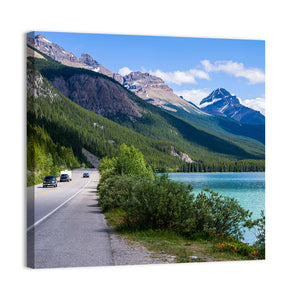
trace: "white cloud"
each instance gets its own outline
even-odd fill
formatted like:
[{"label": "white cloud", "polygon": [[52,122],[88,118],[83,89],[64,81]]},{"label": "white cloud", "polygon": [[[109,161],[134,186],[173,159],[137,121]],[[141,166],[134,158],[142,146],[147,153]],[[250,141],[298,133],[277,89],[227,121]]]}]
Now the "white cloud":
[{"label": "white cloud", "polygon": [[265,75],[263,71],[261,69],[257,68],[247,68],[241,63],[230,61],[218,61],[213,64],[208,60],[202,60],[201,63],[203,66],[206,72],[219,72],[221,71],[234,76],[237,77],[242,77],[248,79],[248,80],[250,84],[261,83],[265,81]]},{"label": "white cloud", "polygon": [[195,84],[197,83],[196,78],[210,80],[209,74],[206,72],[201,70],[195,69],[191,69],[187,71],[182,71],[164,72],[160,70],[153,71],[151,70],[148,72],[152,75],[159,77],[167,83],[174,83],[178,85],[180,85],[183,83]]},{"label": "white cloud", "polygon": [[264,116],[265,114],[265,99],[263,98],[256,98],[254,99],[247,99],[243,100],[239,99],[241,104],[248,107],[261,112]]},{"label": "white cloud", "polygon": [[176,91],[173,92],[179,96],[182,96],[184,99],[192,102],[198,106],[202,99],[208,96],[211,92],[211,90],[207,88],[203,89],[186,90]]},{"label": "white cloud", "polygon": [[205,79],[210,80],[210,77],[208,73],[202,70],[196,69],[189,69],[191,70],[187,71],[189,73],[200,79]]},{"label": "white cloud", "polygon": [[124,76],[129,74],[133,71],[127,67],[122,67],[124,68],[119,69],[118,73],[122,76]]}]

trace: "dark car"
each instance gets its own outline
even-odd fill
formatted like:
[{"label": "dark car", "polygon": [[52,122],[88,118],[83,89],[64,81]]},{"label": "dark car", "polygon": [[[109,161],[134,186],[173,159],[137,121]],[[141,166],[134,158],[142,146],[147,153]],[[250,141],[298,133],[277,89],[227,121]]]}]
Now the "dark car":
[{"label": "dark car", "polygon": [[47,175],[43,180],[43,188],[46,187],[50,186],[57,187],[57,181],[56,176],[52,175]]},{"label": "dark car", "polygon": [[89,173],[84,173],[83,176],[83,178],[89,178]]},{"label": "dark car", "polygon": [[60,177],[60,181],[63,182],[69,182],[71,180],[69,175],[67,174],[62,174]]}]

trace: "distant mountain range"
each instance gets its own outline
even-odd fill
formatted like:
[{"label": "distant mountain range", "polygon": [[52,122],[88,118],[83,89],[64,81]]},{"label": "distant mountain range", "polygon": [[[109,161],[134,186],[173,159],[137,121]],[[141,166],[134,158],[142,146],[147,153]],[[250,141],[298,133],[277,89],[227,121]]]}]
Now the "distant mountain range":
[{"label": "distant mountain range", "polygon": [[[86,109],[111,120],[149,139],[153,139],[153,142],[145,141],[142,147],[149,143],[149,150],[154,148],[158,151],[188,162],[210,161],[240,159],[264,159],[264,124],[248,124],[241,122],[226,115],[216,115],[210,114],[191,103],[176,95],[171,88],[166,85],[163,80],[147,73],[133,72],[123,77],[119,74],[112,72],[93,59],[90,55],[83,53],[79,59],[72,53],[49,41],[44,37],[38,34],[34,39],[28,38],[28,59],[40,73],[42,77],[47,79],[52,86],[51,93],[60,93],[82,107]],[[107,150],[122,142],[122,138],[110,138],[115,144],[108,143]],[[215,104],[214,100],[219,99],[214,96],[213,100],[208,99],[205,108]],[[84,144],[86,149],[95,154],[91,145]],[[123,142],[127,143],[126,138],[130,133],[125,133]],[[70,118],[64,112],[65,118]],[[144,154],[149,151],[145,149]]]},{"label": "distant mountain range", "polygon": [[265,124],[265,118],[261,113],[241,104],[236,96],[231,95],[229,92],[222,88],[215,89],[213,92],[201,101],[198,107],[194,104],[176,95],[170,87],[166,85],[164,81],[160,78],[149,74],[150,73],[133,72],[123,77],[120,74],[112,72],[95,60],[88,53],[82,53],[79,59],[71,52],[67,51],[58,45],[48,40],[42,35],[38,35],[33,38],[28,38],[28,44],[42,52],[57,61],[68,66],[87,69],[111,77],[143,99],[152,104],[174,113],[178,112],[178,108],[190,113],[203,114],[226,117],[230,118],[245,124],[258,125]]}]

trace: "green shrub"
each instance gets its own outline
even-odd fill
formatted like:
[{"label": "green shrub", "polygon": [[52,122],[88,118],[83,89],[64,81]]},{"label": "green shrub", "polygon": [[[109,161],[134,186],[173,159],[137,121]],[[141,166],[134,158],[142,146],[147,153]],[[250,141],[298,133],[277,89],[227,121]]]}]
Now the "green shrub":
[{"label": "green shrub", "polygon": [[192,204],[194,197],[190,192],[191,192],[192,187],[170,180],[167,175],[163,175],[154,179],[143,179],[134,185],[132,201],[128,201],[123,208],[128,214],[128,222],[134,221],[139,227],[157,229],[170,229],[181,232],[187,232],[190,226],[189,224],[193,218]]},{"label": "green shrub", "polygon": [[135,185],[138,180],[138,178],[130,176],[114,176],[110,177],[104,181],[101,181],[98,187],[98,192],[99,200],[98,202],[104,212],[114,208],[124,207],[126,203],[131,200],[132,202],[134,195],[133,190]]},{"label": "green shrub", "polygon": [[136,176],[139,178],[154,178],[154,174],[150,166],[147,165],[141,152],[133,146],[129,147],[123,143],[118,150],[117,156],[113,158],[108,158],[106,157],[101,160],[99,168],[100,172],[101,172],[102,180],[106,180],[106,179],[116,175],[127,176]]},{"label": "green shrub", "polygon": [[253,225],[251,218],[252,213],[242,208],[237,200],[233,198],[223,196],[210,190],[206,190],[201,192],[196,198],[194,202],[195,219],[197,230],[209,234],[218,234],[226,236],[231,236],[241,240],[243,234],[243,228],[247,227],[251,228]]},{"label": "green shrub", "polygon": [[126,212],[125,221],[127,225],[134,226],[140,228],[165,229],[170,229],[182,232],[188,233],[193,225],[193,214],[192,205],[194,197],[190,192],[192,187],[170,180],[167,175],[158,176],[154,178],[139,178],[132,176],[118,176],[111,177],[100,183],[98,187],[99,204],[104,212],[113,208],[120,208]]}]

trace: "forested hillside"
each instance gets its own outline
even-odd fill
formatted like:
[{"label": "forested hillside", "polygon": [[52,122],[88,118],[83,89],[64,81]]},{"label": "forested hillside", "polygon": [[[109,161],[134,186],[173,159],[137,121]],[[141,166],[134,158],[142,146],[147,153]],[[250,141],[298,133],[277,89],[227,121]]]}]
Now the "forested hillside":
[{"label": "forested hillside", "polygon": [[74,155],[72,148],[70,147],[61,146],[59,143],[54,143],[50,136],[44,129],[37,125],[27,123],[27,185],[32,185],[40,182],[45,175],[50,174],[57,176],[59,176],[59,171],[66,169],[70,169],[80,167],[81,165],[78,160]]},{"label": "forested hillside", "polygon": [[[176,107],[176,112],[171,113],[175,115],[188,121],[198,127],[203,128],[209,128],[211,132],[219,136],[223,136],[229,138],[237,143],[237,144],[246,143],[253,147],[253,143],[257,147],[264,149],[265,139],[265,125],[253,125],[245,124],[229,118],[220,116],[214,116],[207,114],[203,114],[199,118],[199,114],[186,112],[184,109]],[[173,108],[172,104],[167,107]],[[256,141],[260,142],[255,144],[255,140]],[[260,147],[259,143],[261,143]]]}]

